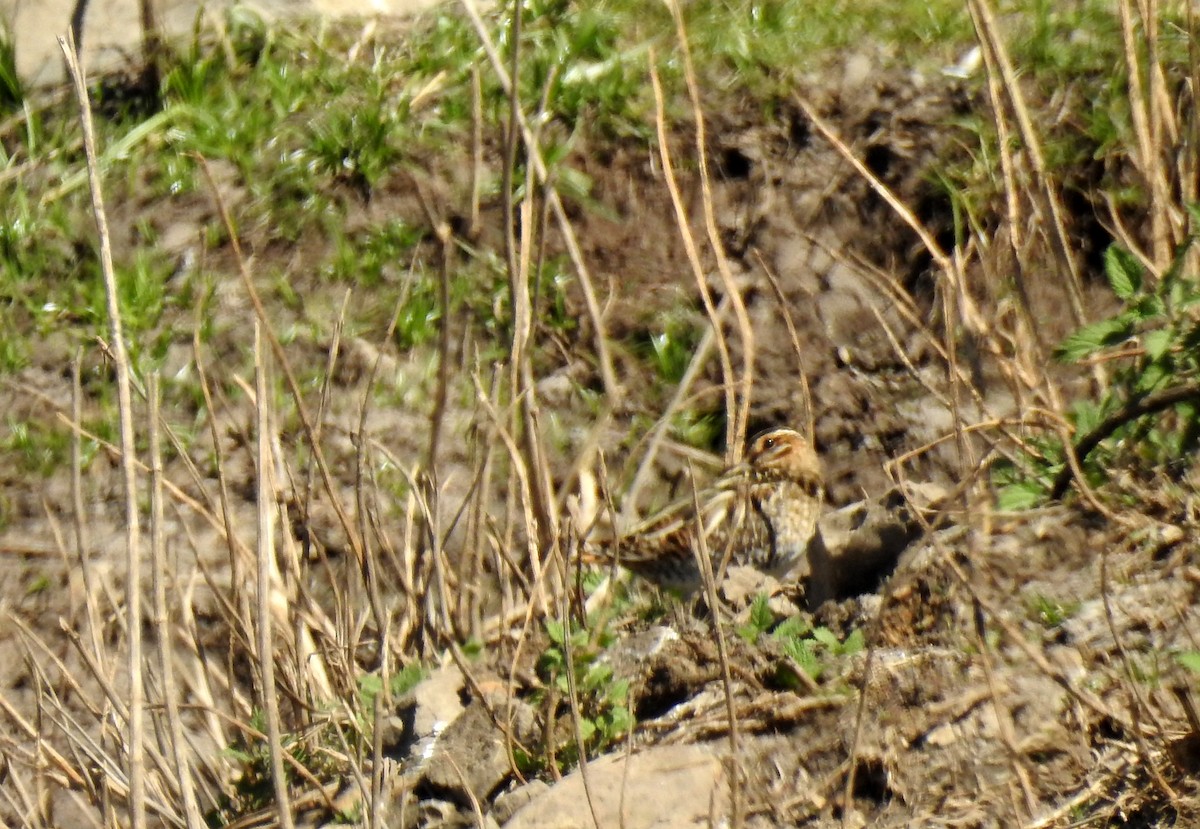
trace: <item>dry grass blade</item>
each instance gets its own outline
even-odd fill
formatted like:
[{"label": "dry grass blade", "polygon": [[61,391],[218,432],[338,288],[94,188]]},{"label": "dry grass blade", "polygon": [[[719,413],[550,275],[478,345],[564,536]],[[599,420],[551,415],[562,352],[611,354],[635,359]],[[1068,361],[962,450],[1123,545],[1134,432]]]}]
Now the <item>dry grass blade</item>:
[{"label": "dry grass blade", "polygon": [[[73,522],[76,546],[75,552],[80,568],[86,592],[85,601],[91,645],[96,658],[100,661],[106,661],[100,623],[95,601],[100,589],[95,581],[93,568],[89,560],[88,541],[86,531],[86,513],[83,498],[82,470],[83,464],[80,431],[71,428],[71,483]],[[82,398],[81,369],[82,353],[78,350],[72,363],[72,421],[78,425],[82,425]]]},{"label": "dry grass blade", "polygon": [[121,311],[100,175],[90,103],[83,72],[73,40],[58,39],[65,58],[78,101],[93,209],[99,240],[100,262],[104,285],[110,340],[116,369],[123,480],[126,505],[126,535],[127,565],[126,614],[128,621],[128,668],[130,687],[127,761],[129,781],[129,817],[132,829],[144,829],[146,822],[145,805],[144,752],[141,615],[140,519],[135,462],[135,442],[132,410],[131,373],[121,320]]},{"label": "dry grass blade", "polygon": [[666,122],[664,96],[655,65],[655,54],[651,51],[649,63],[650,78],[654,95],[659,154],[663,167],[664,180],[668,188],[675,213],[677,227],[698,290],[715,337],[721,367],[727,414],[727,452],[740,451],[740,442],[734,449],[734,429],[738,421],[737,413],[740,409],[736,396],[735,376],[729,346],[712,292],[708,286],[696,241],[693,236],[680,189],[674,173]]},{"label": "dry grass blade", "polygon": [[1073,253],[1064,215],[1065,211],[1060,198],[1052,182],[1041,148],[1041,144],[1019,85],[1018,76],[1011,63],[990,7],[985,0],[967,0],[981,48],[991,54],[1003,80],[1003,87],[1019,129],[1022,141],[1027,149],[1035,178],[1035,192],[1051,219],[1050,240],[1067,288],[1070,309],[1075,325],[1080,326],[1086,322],[1081,275]]},{"label": "dry grass blade", "polygon": [[[305,403],[301,389],[280,342],[270,323],[270,319],[252,279],[238,240],[238,236],[224,199],[205,160],[200,158],[200,166],[229,237],[242,282],[255,311],[256,318],[270,346],[271,351],[283,374],[311,449],[327,495],[350,544],[357,561],[363,562],[362,541],[342,505],[331,473],[318,438],[317,428]],[[383,620],[377,606],[372,609],[376,612],[378,627],[383,628]]]},{"label": "dry grass blade", "polygon": [[692,508],[698,524],[694,536],[697,542],[693,553],[701,575],[705,599],[709,606],[709,613],[720,664],[728,729],[730,756],[727,770],[729,775],[731,811],[730,819],[733,829],[741,829],[743,816],[742,811],[741,782],[743,773],[738,723],[733,697],[732,673],[730,666],[728,650],[721,624],[721,613],[716,580],[708,547],[705,529],[702,523],[702,514],[698,491],[693,482],[692,491]]},{"label": "dry grass blade", "polygon": [[270,388],[260,322],[256,320],[254,327],[254,347],[256,375],[255,398],[257,445],[256,463],[258,531],[256,589],[257,661],[260,680],[260,698],[267,726],[268,747],[276,811],[281,829],[292,829],[294,825],[283,758],[282,733],[275,678],[273,623],[273,584],[276,578],[274,528],[276,507],[269,410]]},{"label": "dry grass blade", "polygon": [[167,604],[167,569],[164,530],[164,507],[162,451],[159,427],[159,379],[156,373],[148,377],[147,391],[149,403],[148,425],[151,466],[151,546],[154,625],[158,642],[159,669],[162,683],[162,699],[165,705],[168,743],[184,806],[184,816],[189,829],[199,829],[205,825],[197,801],[189,757],[183,734],[178,702],[179,696],[174,671],[175,655],[171,644],[174,636]]},{"label": "dry grass blade", "polygon": [[[550,183],[550,177],[538,141],[522,111],[517,106],[515,114],[529,158],[529,162],[540,183],[546,186],[546,195],[573,265],[579,277],[589,318],[594,328],[593,336],[599,368],[605,392],[611,400],[622,396],[614,368],[602,315],[590,271],[587,267],[576,235],[557,191]],[[510,100],[514,99],[514,84],[485,25],[474,0],[461,0],[462,5],[474,27],[498,81]]]},{"label": "dry grass blade", "polygon": [[[732,464],[739,461],[746,436],[753,384],[755,353],[753,330],[741,292],[735,283],[717,224],[708,165],[708,151],[704,115],[700,100],[699,85],[692,59],[682,12],[678,0],[669,0],[668,4],[675,23],[676,37],[683,59],[684,74],[695,124],[695,145],[700,177],[703,210],[708,241],[714,256],[722,287],[733,308],[742,350],[741,371],[739,376],[729,375],[725,380],[739,392],[734,399],[734,406],[727,411],[726,462]],[[669,171],[661,104],[661,89],[656,94],[656,117],[665,172]],[[690,228],[686,227],[681,203],[675,202],[680,234],[690,234]],[[710,322],[715,328],[721,324],[719,318],[710,314]],[[697,270],[694,275],[703,284],[702,274]],[[706,310],[711,310],[711,303],[706,302]],[[654,73],[652,54],[651,68]]]}]

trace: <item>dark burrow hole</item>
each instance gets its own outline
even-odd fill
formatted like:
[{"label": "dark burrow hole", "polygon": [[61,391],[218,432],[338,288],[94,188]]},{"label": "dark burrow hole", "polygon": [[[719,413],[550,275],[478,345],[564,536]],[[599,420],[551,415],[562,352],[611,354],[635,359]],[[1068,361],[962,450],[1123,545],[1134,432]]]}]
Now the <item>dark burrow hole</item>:
[{"label": "dark burrow hole", "polygon": [[745,179],[749,177],[754,162],[737,147],[723,149],[720,160],[720,170],[725,177],[732,179]]},{"label": "dark burrow hole", "polygon": [[865,799],[881,805],[890,799],[890,790],[888,784],[888,774],[881,761],[877,759],[860,759],[856,767],[854,780],[853,795],[856,799]]},{"label": "dark burrow hole", "polygon": [[636,699],[636,708],[635,715],[638,720],[654,719],[666,713],[674,707],[691,697],[691,690],[680,677],[665,666],[659,666],[652,671]]}]

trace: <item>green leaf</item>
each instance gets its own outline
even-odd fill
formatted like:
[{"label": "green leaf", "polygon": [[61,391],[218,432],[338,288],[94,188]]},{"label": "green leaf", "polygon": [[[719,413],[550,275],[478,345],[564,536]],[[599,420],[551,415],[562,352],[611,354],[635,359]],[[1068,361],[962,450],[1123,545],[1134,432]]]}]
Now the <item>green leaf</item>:
[{"label": "green leaf", "polygon": [[846,638],[841,647],[841,654],[849,656],[861,652],[865,646],[865,638],[861,629],[856,629]]},{"label": "green leaf", "polygon": [[809,623],[799,616],[794,616],[785,620],[775,628],[772,634],[772,638],[781,641],[791,638],[796,638],[806,635],[812,629]]},{"label": "green leaf", "polygon": [[1145,394],[1153,391],[1173,375],[1166,361],[1154,360],[1147,364],[1137,379],[1135,390],[1140,394]]},{"label": "green leaf", "polygon": [[605,698],[611,703],[616,706],[623,706],[628,698],[629,682],[626,680],[621,680],[611,684],[608,688],[605,694]]},{"label": "green leaf", "polygon": [[1159,329],[1146,332],[1143,336],[1143,345],[1146,350],[1149,357],[1153,360],[1157,360],[1165,354],[1170,348],[1174,339],[1171,331],[1167,329]]},{"label": "green leaf", "polygon": [[1175,659],[1183,667],[1193,673],[1200,674],[1200,651],[1187,651],[1176,654]]},{"label": "green leaf", "polygon": [[1047,489],[1038,481],[1020,481],[1004,487],[999,491],[997,507],[1002,511],[1020,511],[1032,508],[1043,502],[1047,496]]},{"label": "green leaf", "polygon": [[751,607],[749,623],[759,630],[764,631],[768,630],[774,622],[774,616],[769,606],[769,602],[767,596],[763,594],[759,594],[754,599]]},{"label": "green leaf", "polygon": [[565,641],[565,630],[563,624],[557,620],[547,619],[545,624],[547,633],[553,643],[560,645]]},{"label": "green leaf", "polygon": [[1153,294],[1144,296],[1130,305],[1128,313],[1136,320],[1143,321],[1164,315],[1167,309],[1167,305],[1161,296]]},{"label": "green leaf", "polygon": [[582,685],[585,691],[593,691],[607,685],[611,679],[613,674],[612,668],[606,664],[603,665],[594,665],[587,670]]},{"label": "green leaf", "polygon": [[1129,338],[1133,332],[1133,322],[1121,315],[1082,327],[1063,340],[1056,350],[1056,357],[1065,362],[1076,362],[1101,350],[1106,347],[1120,343]]},{"label": "green leaf", "polygon": [[836,635],[826,627],[817,627],[812,632],[812,638],[832,651],[836,652],[841,643]]},{"label": "green leaf", "polygon": [[1112,245],[1105,251],[1105,268],[1109,283],[1116,295],[1123,300],[1131,299],[1140,289],[1142,284],[1142,269],[1140,263],[1131,253],[1116,245]]},{"label": "green leaf", "polygon": [[579,726],[582,737],[585,742],[591,739],[597,730],[597,727],[593,721],[582,717],[579,722]]},{"label": "green leaf", "polygon": [[624,705],[613,709],[610,715],[611,723],[610,729],[613,737],[627,733],[634,727],[634,719],[632,713]]}]

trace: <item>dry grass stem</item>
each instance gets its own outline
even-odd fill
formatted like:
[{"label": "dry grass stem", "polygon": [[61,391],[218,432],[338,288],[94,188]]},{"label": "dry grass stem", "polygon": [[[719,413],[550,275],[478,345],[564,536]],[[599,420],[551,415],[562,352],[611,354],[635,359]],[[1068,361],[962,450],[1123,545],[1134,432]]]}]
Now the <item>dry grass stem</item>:
[{"label": "dry grass stem", "polygon": [[274,586],[280,579],[276,563],[275,534],[276,491],[273,472],[272,431],[270,415],[271,386],[268,380],[267,357],[262,342],[263,336],[261,324],[257,319],[254,325],[255,378],[257,508],[258,526],[256,557],[256,650],[260,689],[259,699],[267,726],[267,739],[277,818],[282,829],[293,829],[294,824],[283,757],[283,732],[276,690],[273,623],[277,594]]},{"label": "dry grass stem", "polygon": [[85,79],[74,42],[59,38],[59,45],[64,55],[78,101],[93,212],[98,234],[101,271],[104,282],[109,335],[116,370],[123,481],[126,510],[126,609],[128,645],[129,719],[126,758],[129,787],[128,813],[132,829],[143,829],[146,825],[145,805],[143,704],[141,615],[141,550],[139,504],[135,458],[130,366],[122,327],[120,303],[104,201],[90,104]]},{"label": "dry grass stem", "polygon": [[[621,392],[614,369],[606,332],[592,277],[583,257],[582,250],[557,190],[549,184],[550,176],[537,140],[524,115],[518,106],[515,113],[530,164],[539,182],[547,186],[547,197],[568,253],[579,279],[590,321],[593,326],[593,340],[604,389],[609,398],[620,398]],[[502,61],[474,0],[460,0],[475,30],[497,79],[510,101],[516,100],[513,80]]]},{"label": "dry grass stem", "polygon": [[151,556],[153,565],[152,578],[154,627],[158,641],[159,670],[161,678],[161,699],[165,706],[165,727],[173,767],[171,771],[178,782],[187,826],[191,829],[200,829],[205,826],[196,797],[189,757],[183,733],[178,703],[179,697],[174,670],[175,655],[172,644],[174,637],[167,601],[168,578],[165,543],[162,449],[159,426],[160,404],[159,381],[157,372],[148,376],[147,391],[149,404],[148,431],[151,466]]}]

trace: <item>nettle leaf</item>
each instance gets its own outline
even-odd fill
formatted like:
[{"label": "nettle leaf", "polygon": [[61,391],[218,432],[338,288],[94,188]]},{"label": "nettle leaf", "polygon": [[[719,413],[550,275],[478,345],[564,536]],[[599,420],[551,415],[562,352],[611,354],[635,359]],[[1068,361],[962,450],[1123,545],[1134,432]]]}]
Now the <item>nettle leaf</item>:
[{"label": "nettle leaf", "polygon": [[579,728],[582,737],[585,743],[596,734],[597,728],[596,724],[591,720],[584,718],[580,718],[579,723]]},{"label": "nettle leaf", "polygon": [[1167,329],[1159,329],[1147,332],[1143,336],[1143,345],[1149,357],[1153,360],[1157,360],[1163,356],[1170,348],[1174,338],[1172,332]]},{"label": "nettle leaf", "polygon": [[1089,400],[1080,400],[1072,408],[1072,417],[1077,433],[1088,433],[1099,424],[1102,419],[1100,406]]},{"label": "nettle leaf", "polygon": [[842,654],[848,656],[856,654],[862,651],[865,645],[865,637],[861,629],[856,628],[846,639],[843,643],[841,649]]},{"label": "nettle leaf", "polygon": [[1065,362],[1077,362],[1105,348],[1126,341],[1133,333],[1133,322],[1123,316],[1119,316],[1088,325],[1081,328],[1063,340],[1056,350],[1056,357]]},{"label": "nettle leaf", "polygon": [[1153,391],[1174,375],[1167,361],[1159,360],[1153,360],[1146,365],[1136,382],[1135,391],[1140,394],[1145,394]]},{"label": "nettle leaf", "polygon": [[1046,488],[1040,483],[1035,481],[1023,481],[1007,485],[999,491],[997,507],[1002,511],[1020,511],[1032,508],[1043,502],[1047,496]]},{"label": "nettle leaf", "polygon": [[1131,253],[1113,244],[1105,251],[1105,268],[1109,283],[1116,295],[1120,298],[1126,300],[1130,299],[1140,290],[1142,283],[1142,268],[1139,262]]},{"label": "nettle leaf", "polygon": [[1165,315],[1168,307],[1162,296],[1151,294],[1140,298],[1129,306],[1129,314],[1137,320],[1145,320]]}]

